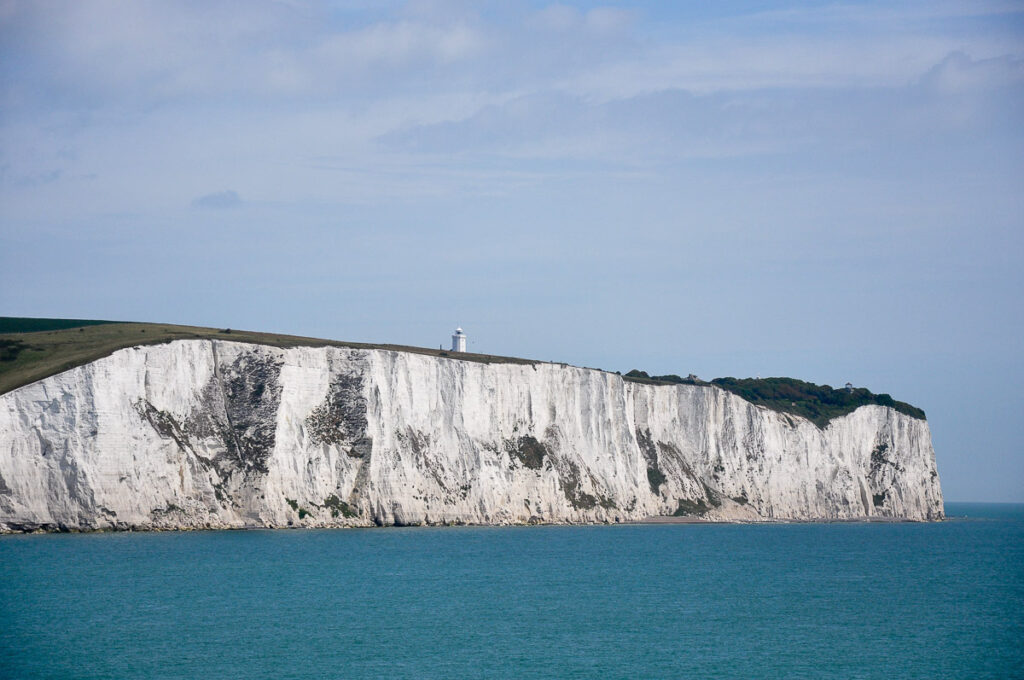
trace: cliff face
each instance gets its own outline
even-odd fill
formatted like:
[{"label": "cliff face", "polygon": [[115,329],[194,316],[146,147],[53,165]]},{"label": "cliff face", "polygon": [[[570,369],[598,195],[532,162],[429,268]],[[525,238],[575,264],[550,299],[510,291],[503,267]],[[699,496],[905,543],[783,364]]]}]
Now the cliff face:
[{"label": "cliff face", "polygon": [[329,348],[278,348],[219,341],[195,340],[121,350],[110,356],[0,396],[0,529],[63,528],[141,528],[327,526],[458,522],[493,523],[624,521],[678,512],[718,519],[942,518],[943,502],[927,423],[881,406],[864,406],[820,429],[803,419],[766,410],[712,386],[643,386],[600,371],[555,365],[484,364],[399,352]]}]

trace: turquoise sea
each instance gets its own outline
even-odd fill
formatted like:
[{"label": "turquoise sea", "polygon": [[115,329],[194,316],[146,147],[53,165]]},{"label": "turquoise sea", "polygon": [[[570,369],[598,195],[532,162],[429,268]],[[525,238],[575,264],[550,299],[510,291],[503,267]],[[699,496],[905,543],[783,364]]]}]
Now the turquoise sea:
[{"label": "turquoise sea", "polygon": [[0,678],[1018,678],[1024,677],[1024,505],[949,504],[950,522],[926,524],[654,525],[498,528],[421,528],[15,536],[0,537]]}]

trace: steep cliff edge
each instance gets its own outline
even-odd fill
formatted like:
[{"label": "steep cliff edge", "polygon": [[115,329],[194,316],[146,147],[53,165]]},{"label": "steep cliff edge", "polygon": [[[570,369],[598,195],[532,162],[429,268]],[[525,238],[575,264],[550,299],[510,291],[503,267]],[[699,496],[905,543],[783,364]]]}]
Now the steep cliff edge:
[{"label": "steep cliff edge", "polygon": [[327,347],[282,348],[214,340],[184,340],[131,348],[0,395],[0,530],[53,529],[344,526],[433,523],[603,522],[636,520],[655,515],[688,514],[714,519],[844,519],[879,517],[923,520],[943,517],[943,503],[927,422],[882,406],[863,406],[821,428],[802,418],[761,408],[717,387],[698,385],[655,386],[625,381],[617,374],[553,364],[480,363],[397,351]]}]

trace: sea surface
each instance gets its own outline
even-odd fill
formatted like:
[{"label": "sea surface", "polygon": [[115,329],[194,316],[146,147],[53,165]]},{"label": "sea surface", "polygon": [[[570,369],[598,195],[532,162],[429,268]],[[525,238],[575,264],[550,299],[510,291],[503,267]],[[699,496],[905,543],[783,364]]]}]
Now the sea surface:
[{"label": "sea surface", "polygon": [[489,528],[411,528],[0,536],[0,678],[836,678],[1024,678],[1024,505],[946,504],[950,522],[923,524],[630,525],[622,526]]}]

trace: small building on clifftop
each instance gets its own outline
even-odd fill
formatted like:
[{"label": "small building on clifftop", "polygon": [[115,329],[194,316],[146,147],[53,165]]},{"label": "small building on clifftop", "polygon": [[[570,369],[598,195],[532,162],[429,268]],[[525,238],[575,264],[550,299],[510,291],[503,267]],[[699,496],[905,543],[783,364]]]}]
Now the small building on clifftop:
[{"label": "small building on clifftop", "polygon": [[451,351],[460,352],[466,352],[467,337],[461,327],[458,327],[452,337],[452,344]]}]

